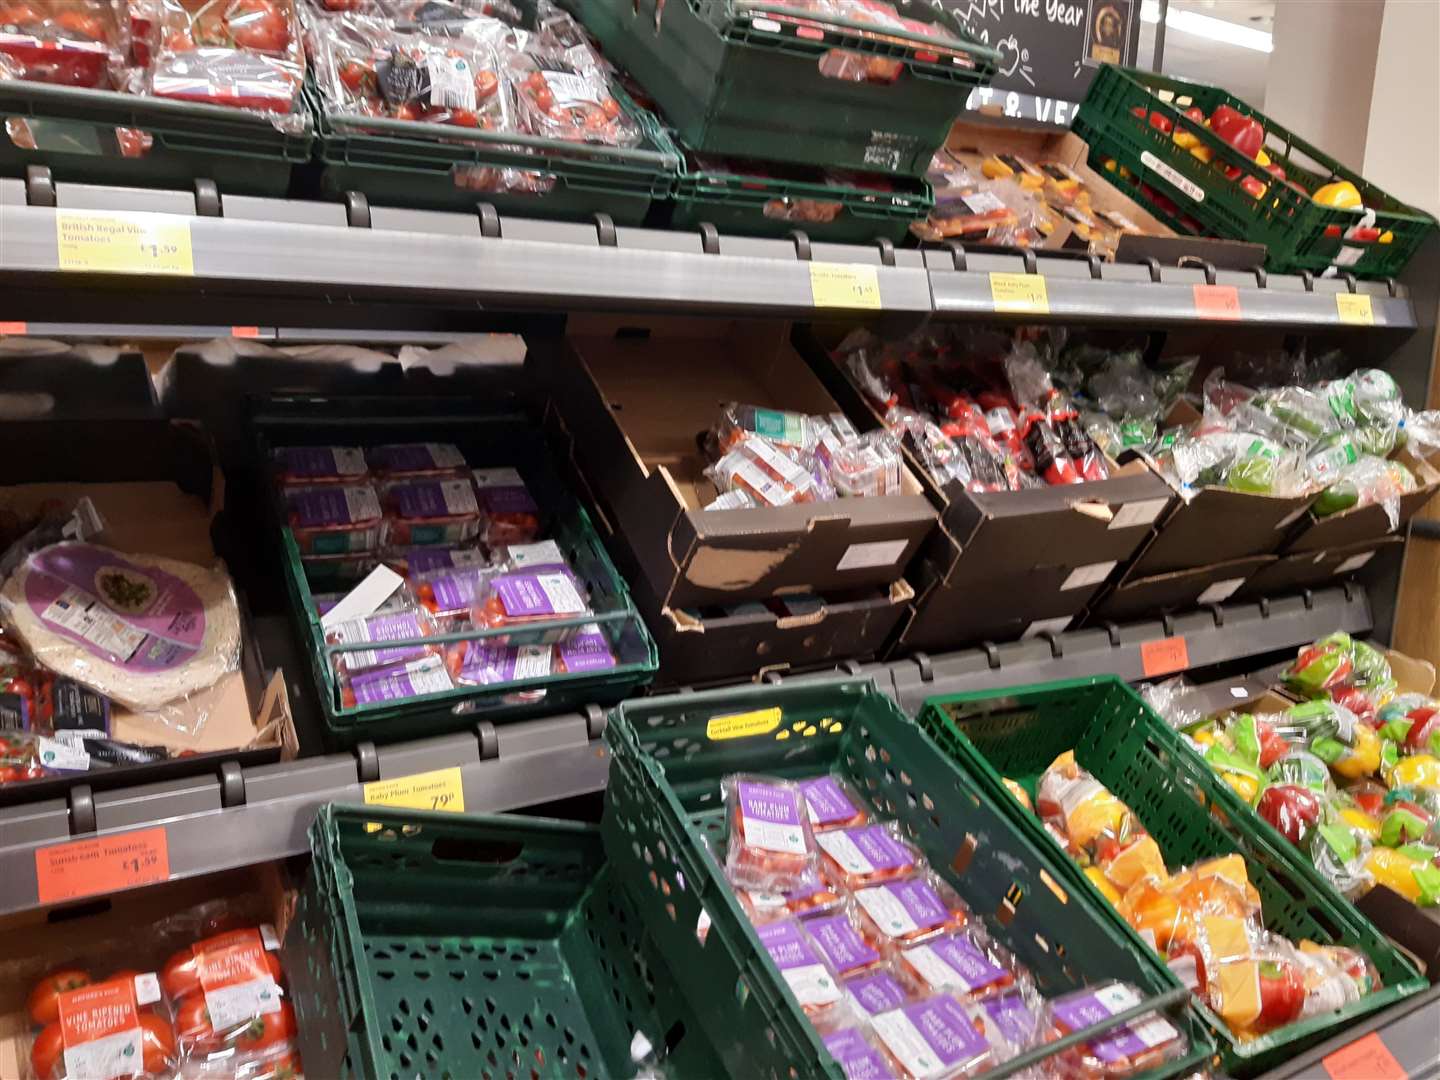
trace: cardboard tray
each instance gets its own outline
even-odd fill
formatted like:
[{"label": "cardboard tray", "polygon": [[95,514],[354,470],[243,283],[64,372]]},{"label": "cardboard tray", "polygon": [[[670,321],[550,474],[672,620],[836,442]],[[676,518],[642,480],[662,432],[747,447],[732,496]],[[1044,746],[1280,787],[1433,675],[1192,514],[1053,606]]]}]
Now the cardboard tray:
[{"label": "cardboard tray", "polygon": [[552,395],[546,423],[570,446],[616,531],[623,533],[655,597],[671,608],[723,605],[797,592],[822,592],[886,586],[897,579],[935,527],[937,515],[918,480],[907,470],[902,478],[906,494],[766,508],[707,512],[701,509],[717,492],[703,473],[706,462],[697,441],[719,418],[723,404],[733,401],[823,415],[840,408],[783,338],[783,326],[676,319],[650,322],[637,334],[614,320],[571,321],[571,334],[558,351],[541,357]]},{"label": "cardboard tray", "polygon": [[1402,451],[1395,458],[1412,471],[1418,483],[1417,489],[1399,498],[1398,523],[1393,527],[1383,508],[1378,505],[1359,507],[1320,518],[1309,511],[1299,519],[1282,549],[1282,553],[1322,552],[1344,546],[1354,546],[1367,541],[1376,542],[1390,535],[1404,536],[1409,520],[1423,509],[1440,488],[1440,473],[1426,461]]},{"label": "cardboard tray", "polygon": [[[216,515],[224,500],[224,485],[205,437],[194,427],[157,420],[111,420],[98,425],[92,421],[40,421],[0,425],[0,486],[0,521],[20,529],[41,505],[89,496],[107,525],[96,540],[123,551],[142,551],[207,565],[218,558],[212,536],[224,546],[230,538]],[[249,629],[244,595],[239,595],[243,627],[241,668],[161,715],[137,714],[115,706],[112,723],[115,738],[142,744],[165,744],[187,755],[143,765],[121,766],[0,786],[0,806],[62,796],[77,783],[98,790],[215,772],[225,761],[254,766],[296,756],[298,747],[283,671],[263,677],[263,662]],[[178,711],[182,722],[205,715],[196,732],[181,731],[170,721]]]},{"label": "cardboard tray", "polygon": [[1126,621],[1154,613],[1185,610],[1211,603],[1222,603],[1238,592],[1251,577],[1275,562],[1274,556],[1256,556],[1145,577],[1128,574],[1124,581],[1101,598],[1087,617],[1087,625],[1107,620]]},{"label": "cardboard tray", "polygon": [[1235,595],[1237,599],[1284,594],[1312,588],[1357,572],[1381,552],[1399,548],[1405,543],[1404,536],[1386,536],[1356,544],[1284,555],[1258,570]]}]

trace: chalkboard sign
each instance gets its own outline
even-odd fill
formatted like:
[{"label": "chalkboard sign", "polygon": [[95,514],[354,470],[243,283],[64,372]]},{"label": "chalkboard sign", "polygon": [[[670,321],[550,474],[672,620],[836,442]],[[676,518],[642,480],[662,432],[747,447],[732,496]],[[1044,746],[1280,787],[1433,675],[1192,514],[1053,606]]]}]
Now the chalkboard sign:
[{"label": "chalkboard sign", "polygon": [[997,102],[1009,91],[1027,98],[1050,99],[1073,103],[1082,100],[1100,63],[1135,64],[1138,50],[1141,0],[941,0],[979,39],[999,51],[998,72],[991,85]]}]

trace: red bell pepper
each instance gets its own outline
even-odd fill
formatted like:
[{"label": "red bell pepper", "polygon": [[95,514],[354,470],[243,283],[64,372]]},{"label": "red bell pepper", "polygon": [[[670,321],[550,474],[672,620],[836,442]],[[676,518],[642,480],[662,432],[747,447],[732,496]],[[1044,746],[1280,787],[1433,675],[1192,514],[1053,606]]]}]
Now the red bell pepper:
[{"label": "red bell pepper", "polygon": [[1261,816],[1298,848],[1306,838],[1310,830],[1319,823],[1321,812],[1321,802],[1312,790],[1296,785],[1272,785],[1263,792],[1258,802],[1257,809]]},{"label": "red bell pepper", "polygon": [[1218,137],[1252,161],[1263,147],[1265,134],[1263,126],[1256,120],[1227,105],[1219,105],[1211,115],[1210,126]]},{"label": "red bell pepper", "polygon": [[1306,999],[1307,993],[1302,976],[1294,964],[1278,961],[1263,961],[1259,964],[1260,1012],[1253,1025],[1256,1031],[1268,1031],[1288,1024],[1299,1018]]},{"label": "red bell pepper", "polygon": [[1280,735],[1269,721],[1257,719],[1254,724],[1259,744],[1259,764],[1262,769],[1267,769],[1283,756],[1290,748],[1289,742]]}]

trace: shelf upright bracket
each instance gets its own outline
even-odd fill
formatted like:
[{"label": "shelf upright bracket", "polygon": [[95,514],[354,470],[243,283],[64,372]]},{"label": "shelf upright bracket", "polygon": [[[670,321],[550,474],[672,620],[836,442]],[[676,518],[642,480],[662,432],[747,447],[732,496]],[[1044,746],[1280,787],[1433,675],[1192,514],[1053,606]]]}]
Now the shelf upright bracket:
[{"label": "shelf upright bracket", "polygon": [[876,242],[880,255],[882,265],[886,267],[894,267],[896,263],[895,250],[893,242],[889,239],[885,237],[879,237]]},{"label": "shelf upright bracket", "polygon": [[717,228],[710,222],[701,222],[698,227],[702,243],[702,252],[707,255],[720,255],[720,238]]},{"label": "shelf upright bracket", "polygon": [[1049,629],[1038,631],[1036,636],[1048,642],[1053,659],[1059,659],[1063,658],[1063,647],[1059,637],[1056,631]]},{"label": "shelf upright bracket", "polygon": [[1148,256],[1143,260],[1149,271],[1151,283],[1157,284],[1162,283],[1162,267],[1158,259],[1153,256]]},{"label": "shelf upright bracket", "polygon": [[54,208],[58,205],[52,176],[47,166],[29,165],[26,169],[26,200],[28,205],[36,207]]},{"label": "shelf upright bracket", "polygon": [[595,225],[598,245],[603,248],[614,248],[618,246],[618,242],[614,222],[609,214],[602,212],[597,212],[592,216]]},{"label": "shelf upright bracket", "polygon": [[999,670],[1002,665],[1002,660],[996,643],[992,641],[987,640],[980,643],[980,647],[984,652],[986,656],[988,666],[990,670]]},{"label": "shelf upright bracket", "polygon": [[479,746],[479,753],[481,761],[497,759],[500,753],[498,736],[498,732],[493,723],[487,720],[478,723],[475,730]]},{"label": "shelf upright bracket", "polygon": [[950,251],[952,258],[952,267],[955,271],[964,272],[968,270],[966,250],[961,242],[956,240],[946,242],[945,247]]},{"label": "shelf upright bracket", "polygon": [[494,205],[487,202],[477,203],[477,210],[482,238],[491,239],[503,239],[502,221],[499,214]]},{"label": "shelf upright bracket", "polygon": [[1094,254],[1089,254],[1087,260],[1092,281],[1093,280],[1103,280],[1103,276],[1102,261],[1098,255]]},{"label": "shelf upright bracket", "polygon": [[245,805],[247,797],[243,769],[236,761],[225,761],[220,767],[219,772],[221,807],[228,808]]},{"label": "shelf upright bracket", "polygon": [[380,778],[380,772],[378,755],[374,742],[365,741],[358,744],[354,750],[357,761],[357,770],[359,782],[363,784],[373,782]]},{"label": "shelf upright bracket", "polygon": [[1268,273],[1262,265],[1257,265],[1253,268],[1253,272],[1256,279],[1256,287],[1260,289],[1264,289],[1268,288]]},{"label": "shelf upright bracket", "polygon": [[80,784],[71,788],[68,796],[70,831],[72,836],[82,836],[97,833],[97,821],[92,788],[87,784]]},{"label": "shelf upright bracket", "polygon": [[363,193],[355,191],[347,191],[344,196],[348,226],[358,228],[371,228],[372,223],[370,209],[367,198]]},{"label": "shelf upright bracket", "polygon": [[812,262],[811,241],[807,234],[800,230],[792,230],[787,234],[794,244],[796,259],[805,262]]},{"label": "shelf upright bracket", "polygon": [[1117,648],[1121,646],[1120,633],[1120,628],[1118,624],[1112,620],[1105,620],[1098,625],[1107,632],[1111,648]]},{"label": "shelf upright bracket", "polygon": [[914,653],[911,657],[919,671],[921,682],[934,682],[934,672],[932,663],[928,653],[921,651]]},{"label": "shelf upright bracket", "polygon": [[591,742],[602,738],[608,725],[607,713],[600,705],[593,703],[588,703],[584,709],[584,716],[586,721],[587,737]]},{"label": "shelf upright bracket", "polygon": [[223,218],[223,203],[218,187],[214,181],[209,179],[195,179],[194,184],[194,190],[195,208],[197,216],[206,217]]}]

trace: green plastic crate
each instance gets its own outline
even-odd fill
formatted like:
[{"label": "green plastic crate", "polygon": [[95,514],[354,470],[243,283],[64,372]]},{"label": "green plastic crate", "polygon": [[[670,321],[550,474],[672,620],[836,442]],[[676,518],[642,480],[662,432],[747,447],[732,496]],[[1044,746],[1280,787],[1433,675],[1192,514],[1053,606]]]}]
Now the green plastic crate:
[{"label": "green plastic crate", "polygon": [[502,637],[512,646],[554,640],[557,632],[596,622],[610,639],[617,666],[599,673],[565,673],[455,690],[406,701],[369,703],[346,707],[342,705],[332,657],[354,647],[327,645],[313,599],[316,592],[348,587],[336,582],[311,583],[290,530],[284,526],[283,506],[265,469],[266,501],[273,511],[287,593],[320,708],[325,743],[341,749],[365,740],[409,739],[461,730],[483,719],[504,721],[549,714],[590,704],[612,705],[652,679],[659,663],[654,642],[585,510],[557,477],[539,426],[524,414],[490,412],[479,402],[463,398],[383,400],[368,398],[295,398],[261,403],[252,421],[259,438],[258,461],[269,462],[274,447],[290,445],[376,445],[395,442],[442,441],[457,444],[472,467],[518,467],[549,526],[541,534],[557,542],[573,571],[589,589],[592,614],[523,626],[437,635],[424,641],[444,643]]},{"label": "green plastic crate", "polygon": [[[604,211],[618,224],[640,225],[653,204],[670,196],[680,167],[680,155],[653,116],[637,106],[613,80],[610,90],[643,133],[640,147],[620,147],[346,114],[324,102],[312,84],[307,92],[317,125],[322,190],[332,196],[358,190],[374,204],[440,210],[471,210],[479,203],[490,203],[500,212],[535,217],[582,220]],[[545,179],[546,191],[487,191],[461,185],[501,170],[519,170]]]},{"label": "green plastic crate", "polygon": [[[954,118],[963,111],[970,90],[987,82],[995,72],[997,52],[976,42],[953,15],[929,0],[895,0],[904,16],[944,26],[954,40],[961,63],[934,51],[934,40],[899,32],[894,42],[880,42],[860,35],[865,25],[844,19],[800,28],[752,8],[738,8],[727,0],[568,0],[608,55],[637,79],[687,145],[699,152],[923,177],[934,151],[944,143]],[[821,75],[820,60],[833,49],[898,60],[904,68],[893,85],[846,81]]]},{"label": "green plastic crate", "polygon": [[[1189,1055],[1152,1075],[1182,1074],[1213,1054],[1213,1042],[1186,1006],[1184,989],[1154,953],[1139,943],[1106,904],[1060,884],[1062,854],[1028,837],[962,769],[949,760],[870,681],[840,680],[691,693],[626,702],[611,713],[607,735],[613,751],[603,828],[607,851],[685,994],[695,1006],[732,1075],[752,1077],[841,1076],[778,973],[723,877],[726,818],[718,787],[723,776],[740,771],[799,778],[833,771],[845,776],[887,817],[894,817],[997,938],[1029,968],[1047,997],[1111,977],[1132,982],[1153,1002],[1169,993],[1179,1013],[1173,1017],[1192,1041]],[[766,1035],[742,1048],[729,1046],[726,1038],[738,1032]],[[986,1075],[1010,1076],[1046,1053],[1042,1052]],[[703,942],[696,932],[709,919]],[[711,723],[727,717],[723,732]]]},{"label": "green plastic crate", "polygon": [[[281,131],[266,117],[236,108],[18,80],[0,80],[0,119],[25,121],[36,148],[28,150],[0,132],[0,174],[23,177],[28,166],[48,166],[55,181],[133,186],[187,188],[197,179],[214,180],[221,192],[278,197],[289,193],[292,169],[310,160],[314,129],[307,111],[301,106],[293,131]],[[149,150],[134,157],[124,154],[116,128],[144,132],[154,140]]]},{"label": "green plastic crate", "polygon": [[330,806],[322,809],[310,832],[313,865],[286,938],[285,955],[309,1075],[384,1080],[401,1077],[624,1077],[636,1075],[631,1039],[642,1033],[671,1076],[709,1077],[715,1054],[606,862],[598,827],[538,818]]},{"label": "green plastic crate", "polygon": [[[693,227],[707,221],[723,233],[781,237],[799,229],[815,240],[862,243],[884,238],[897,242],[906,236],[911,222],[926,217],[935,204],[928,182],[896,177],[891,188],[865,186],[863,176],[847,177],[845,184],[824,182],[822,176],[747,174],[741,161],[711,167],[701,164],[686,165],[676,185],[670,224],[674,227]],[[792,219],[787,217],[801,201],[824,204],[834,213],[831,221]]]},{"label": "green plastic crate", "polygon": [[[1073,749],[1077,761],[1137,813],[1172,868],[1237,852],[1245,858],[1250,880],[1260,894],[1266,927],[1290,938],[1349,945],[1365,953],[1376,966],[1385,988],[1338,1011],[1299,1022],[1252,1040],[1238,1041],[1212,1012],[1197,1000],[1196,1007],[1209,1025],[1231,1074],[1250,1075],[1273,1067],[1357,1021],[1423,989],[1426,984],[1413,965],[1278,834],[1243,802],[1122,681],[1110,676],[932,698],[923,707],[919,722],[942,749],[971,773],[994,798],[1006,793],[1001,776],[1017,781],[1033,795],[1037,778],[1059,754]],[[1055,847],[1039,820],[1011,799],[1011,812],[1034,842]],[[1076,862],[1062,856],[1066,885],[1105,903]]]},{"label": "green plastic crate", "polygon": [[[1181,219],[1191,217],[1210,236],[1266,244],[1267,266],[1271,271],[1321,273],[1341,258],[1341,268],[1362,277],[1384,278],[1398,275],[1436,224],[1433,217],[1398,200],[1222,89],[1153,73],[1104,65],[1095,77],[1072,127],[1089,145],[1089,164],[1178,233],[1193,234],[1196,230]],[[1206,128],[1181,118],[1184,109],[1196,105],[1208,116],[1223,103],[1259,121],[1266,130],[1265,152],[1310,192],[1334,179],[1353,182],[1366,208],[1374,212],[1373,228],[1393,235],[1392,243],[1346,243],[1345,231],[1361,223],[1360,213],[1323,206],[1280,182]],[[1150,123],[1149,113],[1159,113],[1213,151],[1212,163],[1206,164]],[[1267,186],[1259,200],[1241,190],[1241,176],[1229,181],[1221,170],[1227,165]],[[1141,184],[1171,199],[1176,212],[1164,208],[1141,189]],[[1342,249],[1359,253],[1342,257]],[[1146,115],[1132,114],[1140,106]]]}]

